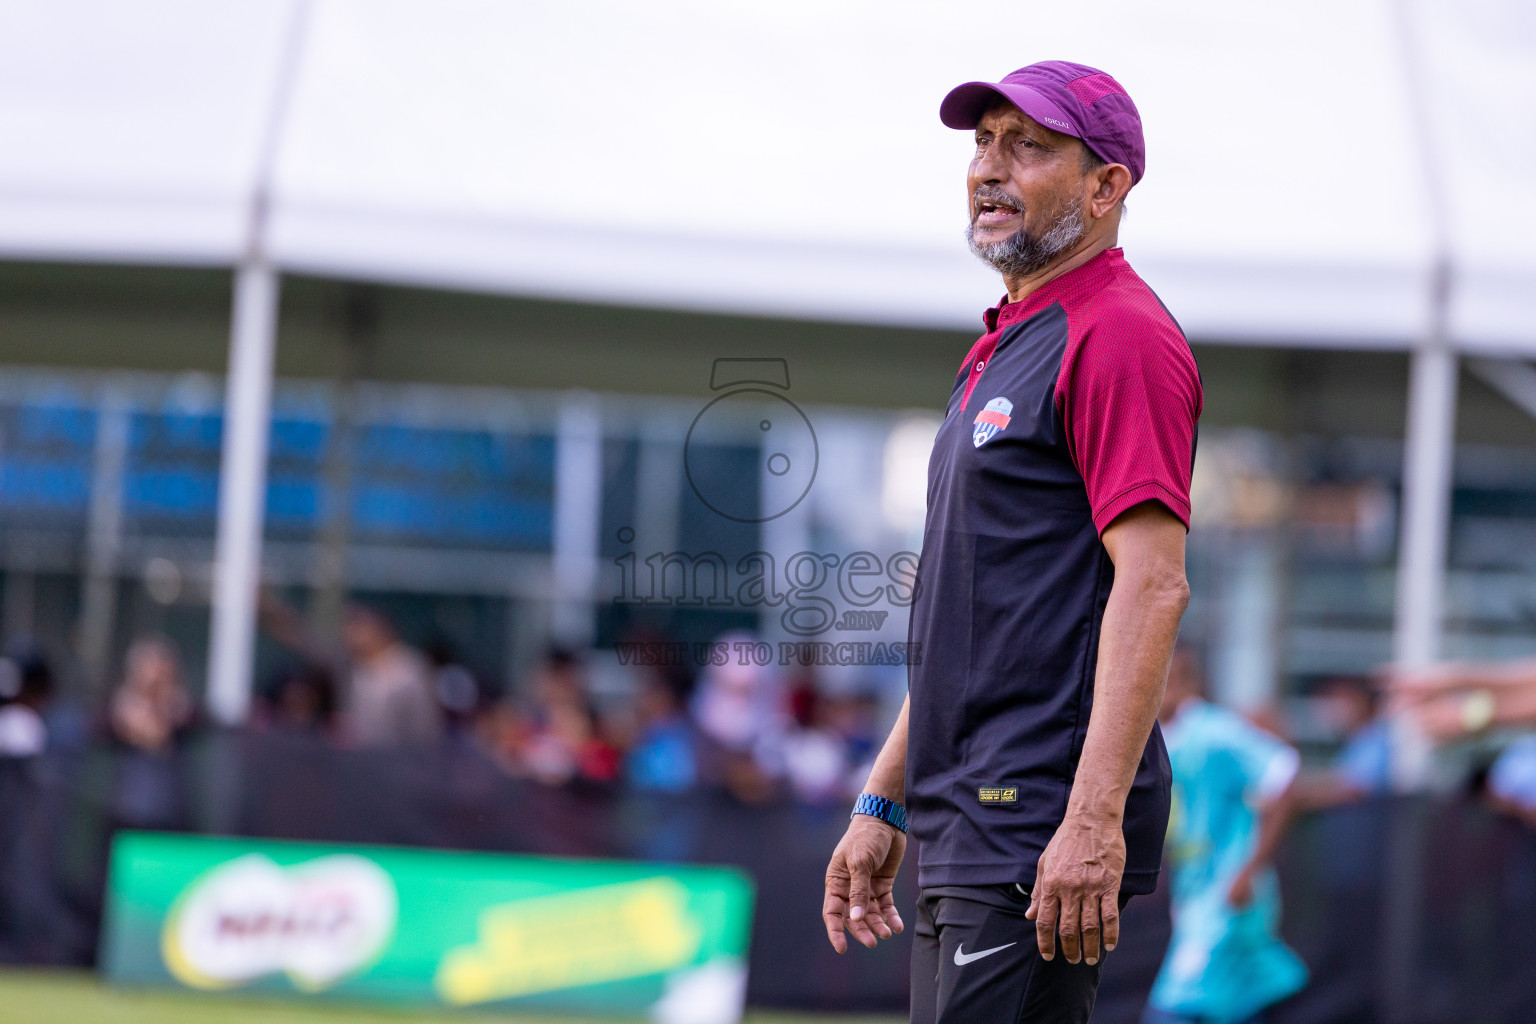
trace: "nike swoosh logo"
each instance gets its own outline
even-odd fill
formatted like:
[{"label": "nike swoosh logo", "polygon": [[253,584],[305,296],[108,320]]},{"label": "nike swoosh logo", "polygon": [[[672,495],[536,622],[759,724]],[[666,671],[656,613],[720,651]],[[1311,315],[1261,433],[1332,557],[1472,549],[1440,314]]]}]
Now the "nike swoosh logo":
[{"label": "nike swoosh logo", "polygon": [[963,952],[963,942],[957,947],[954,958],[954,963],[958,966],[963,966],[1017,944],[1016,942],[1006,944],[968,954]]}]

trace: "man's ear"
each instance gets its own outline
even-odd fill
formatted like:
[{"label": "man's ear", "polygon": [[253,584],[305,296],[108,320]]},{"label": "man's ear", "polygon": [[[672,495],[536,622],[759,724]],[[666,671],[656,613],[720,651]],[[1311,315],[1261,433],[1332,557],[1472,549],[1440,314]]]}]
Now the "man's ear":
[{"label": "man's ear", "polygon": [[1094,183],[1094,187],[1087,204],[1090,215],[1095,219],[1104,218],[1117,204],[1122,201],[1132,186],[1132,178],[1129,169],[1120,163],[1102,165],[1093,171],[1091,177]]}]

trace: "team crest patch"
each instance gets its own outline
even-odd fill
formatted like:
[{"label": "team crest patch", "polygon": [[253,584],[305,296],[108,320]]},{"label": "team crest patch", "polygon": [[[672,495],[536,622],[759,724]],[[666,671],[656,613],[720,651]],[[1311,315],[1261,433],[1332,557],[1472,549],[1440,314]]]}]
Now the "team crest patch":
[{"label": "team crest patch", "polygon": [[973,442],[975,447],[980,448],[1010,424],[1013,405],[1009,400],[1003,397],[996,397],[987,402],[985,406],[976,416],[973,428]]}]

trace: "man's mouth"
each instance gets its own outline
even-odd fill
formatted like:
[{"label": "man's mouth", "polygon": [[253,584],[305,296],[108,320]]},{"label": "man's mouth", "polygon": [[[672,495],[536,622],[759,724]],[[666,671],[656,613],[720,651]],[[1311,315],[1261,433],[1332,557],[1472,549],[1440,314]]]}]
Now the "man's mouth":
[{"label": "man's mouth", "polygon": [[976,226],[983,228],[1001,227],[1020,215],[1020,209],[1006,200],[994,198],[980,199],[975,200],[976,215],[975,220]]}]

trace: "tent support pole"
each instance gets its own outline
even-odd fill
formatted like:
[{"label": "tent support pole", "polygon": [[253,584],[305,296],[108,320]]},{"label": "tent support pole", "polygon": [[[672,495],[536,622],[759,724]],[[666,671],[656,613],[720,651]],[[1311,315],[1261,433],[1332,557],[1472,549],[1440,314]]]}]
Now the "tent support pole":
[{"label": "tent support pole", "polygon": [[[1411,358],[1395,615],[1394,657],[1403,666],[1430,666],[1441,654],[1458,374],[1458,360],[1446,333],[1449,288],[1447,264],[1441,263],[1432,297],[1431,328]],[[1422,988],[1417,971],[1424,921],[1421,898],[1428,870],[1425,858],[1429,832],[1427,809],[1422,800],[1394,801],[1383,859],[1385,883],[1378,934],[1382,936],[1382,968],[1378,978],[1378,1008],[1385,1024],[1403,1024],[1416,1019]],[[1430,781],[1433,746],[1412,715],[1400,712],[1392,721],[1392,784],[1400,792],[1418,792]]]},{"label": "tent support pole", "polygon": [[267,447],[280,281],[275,270],[263,260],[249,260],[236,271],[220,479],[208,684],[208,707],[216,722],[234,726],[244,720],[250,701],[264,512]]},{"label": "tent support pole", "polygon": [[589,646],[595,638],[596,592],[599,580],[600,516],[602,493],[602,410],[594,396],[576,391],[565,396],[560,407],[556,446],[555,507],[552,542],[552,587],[551,632],[558,643],[578,648]]},{"label": "tent support pole", "polygon": [[1399,662],[1420,666],[1433,663],[1440,656],[1442,607],[1449,514],[1458,357],[1444,345],[1417,350],[1412,357],[1405,453],[1402,522],[1395,629],[1394,656]]},{"label": "tent support pole", "polygon": [[[1440,286],[1435,289],[1432,329],[1411,356],[1394,626],[1394,660],[1407,667],[1432,665],[1441,655],[1447,551],[1451,500],[1453,455],[1459,361],[1444,332],[1446,289],[1442,270]],[[1426,738],[1406,720],[1396,729],[1393,771],[1395,787],[1405,790],[1416,788],[1426,781],[1430,751]]]},{"label": "tent support pole", "polygon": [[266,464],[281,278],[267,255],[267,220],[271,182],[302,55],[312,0],[291,0],[287,30],[274,74],[272,98],[259,148],[251,199],[245,252],[235,272],[221,459],[206,702],[215,721],[228,727],[242,724],[250,706],[265,502]]}]

